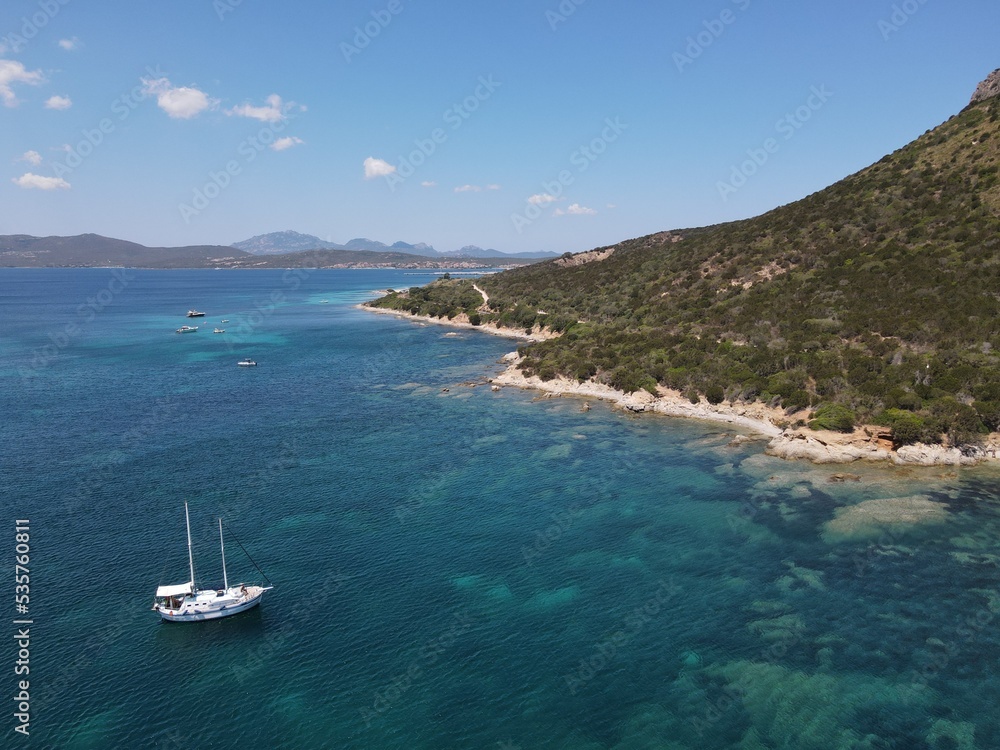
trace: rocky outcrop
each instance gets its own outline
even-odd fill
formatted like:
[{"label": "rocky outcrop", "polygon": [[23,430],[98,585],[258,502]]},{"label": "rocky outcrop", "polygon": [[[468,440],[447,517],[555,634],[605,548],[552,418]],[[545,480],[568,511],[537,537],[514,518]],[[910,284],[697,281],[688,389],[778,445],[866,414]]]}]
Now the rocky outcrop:
[{"label": "rocky outcrop", "polygon": [[588,263],[602,261],[610,257],[615,251],[617,247],[610,247],[574,254],[565,254],[554,261],[557,266],[564,267],[573,267],[583,265]]},{"label": "rocky outcrop", "polygon": [[975,104],[1000,95],[1000,68],[991,74],[986,80],[979,84],[971,100],[970,104]]},{"label": "rocky outcrop", "polygon": [[948,448],[938,445],[914,444],[900,447],[896,452],[893,458],[894,463],[901,465],[938,466],[964,466],[975,465],[989,457],[985,452],[979,449],[970,449],[964,452],[956,448]]},{"label": "rocky outcrop", "polygon": [[858,460],[877,461],[891,460],[892,453],[875,443],[860,440],[848,442],[838,439],[835,443],[833,438],[828,439],[800,432],[787,431],[771,440],[766,450],[767,454],[786,459],[806,459],[818,464],[850,463]]},{"label": "rocky outcrop", "polygon": [[887,461],[900,466],[972,466],[988,460],[995,460],[998,452],[995,445],[989,444],[982,448],[970,447],[963,450],[937,445],[917,444],[901,446],[896,451],[875,431],[861,429],[850,435],[802,430],[787,430],[771,440],[766,450],[767,454],[787,459],[805,459],[818,464],[850,463],[856,461]]}]

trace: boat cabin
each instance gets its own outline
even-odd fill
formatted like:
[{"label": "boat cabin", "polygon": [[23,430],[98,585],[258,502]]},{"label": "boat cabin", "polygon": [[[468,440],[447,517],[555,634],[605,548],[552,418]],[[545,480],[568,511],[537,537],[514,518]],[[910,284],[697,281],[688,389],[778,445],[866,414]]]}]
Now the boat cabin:
[{"label": "boat cabin", "polygon": [[184,584],[158,587],[155,596],[156,604],[162,608],[175,610],[181,607],[186,597],[192,594],[192,586],[190,582]]}]

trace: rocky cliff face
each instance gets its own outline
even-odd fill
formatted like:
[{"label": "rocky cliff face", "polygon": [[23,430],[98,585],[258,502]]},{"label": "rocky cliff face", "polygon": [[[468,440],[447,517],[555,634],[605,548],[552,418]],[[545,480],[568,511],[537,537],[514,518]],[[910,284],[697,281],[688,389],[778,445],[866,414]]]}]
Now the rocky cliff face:
[{"label": "rocky cliff face", "polygon": [[1000,69],[996,69],[986,80],[979,84],[972,98],[970,104],[974,104],[1000,95]]}]

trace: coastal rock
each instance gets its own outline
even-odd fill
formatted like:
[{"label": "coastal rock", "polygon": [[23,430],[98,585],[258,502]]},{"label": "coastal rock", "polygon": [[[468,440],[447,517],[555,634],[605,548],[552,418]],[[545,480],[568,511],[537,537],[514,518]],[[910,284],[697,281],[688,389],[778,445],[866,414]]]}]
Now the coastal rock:
[{"label": "coastal rock", "polygon": [[827,481],[830,483],[844,483],[849,481],[856,482],[860,482],[861,478],[859,475],[842,473],[837,473],[830,476]]},{"label": "coastal rock", "polygon": [[768,445],[765,453],[785,459],[806,459],[818,464],[841,463],[849,463],[860,460],[879,461],[890,459],[892,453],[871,443],[836,443],[799,432],[787,432],[772,439]]},{"label": "coastal rock", "polygon": [[1000,95],[1000,68],[994,72],[978,86],[971,100],[970,104],[974,104]]},{"label": "coastal rock", "polygon": [[957,448],[947,448],[937,445],[914,444],[900,447],[893,457],[893,462],[898,465],[943,466],[951,466],[974,465],[980,462],[982,457],[976,452],[966,455]]}]

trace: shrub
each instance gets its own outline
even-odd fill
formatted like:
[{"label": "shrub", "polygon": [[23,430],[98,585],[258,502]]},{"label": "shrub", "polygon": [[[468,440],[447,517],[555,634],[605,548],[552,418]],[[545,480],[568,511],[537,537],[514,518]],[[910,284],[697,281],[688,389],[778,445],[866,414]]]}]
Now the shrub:
[{"label": "shrub", "polygon": [[855,413],[841,404],[823,404],[816,409],[813,420],[809,421],[809,427],[814,430],[828,430],[848,433],[853,431],[856,420]]},{"label": "shrub", "polygon": [[649,375],[637,367],[628,366],[617,369],[612,373],[609,384],[614,388],[627,393],[631,393],[641,390],[646,390],[655,395],[657,385],[654,379]]},{"label": "shrub", "polygon": [[808,407],[812,404],[812,396],[805,390],[800,389],[792,391],[789,395],[782,398],[782,405],[785,409],[787,413],[792,413]]},{"label": "shrub", "polygon": [[893,443],[897,446],[909,444],[920,441],[925,429],[925,424],[923,419],[912,412],[900,409],[887,409],[875,419],[876,423],[891,428]]},{"label": "shrub", "polygon": [[706,398],[710,404],[715,405],[721,404],[725,398],[725,394],[723,388],[718,385],[712,385],[707,388],[706,393]]},{"label": "shrub", "polygon": [[978,401],[973,404],[973,407],[979,415],[985,426],[992,431],[996,432],[1000,431],[1000,401],[985,402]]}]

